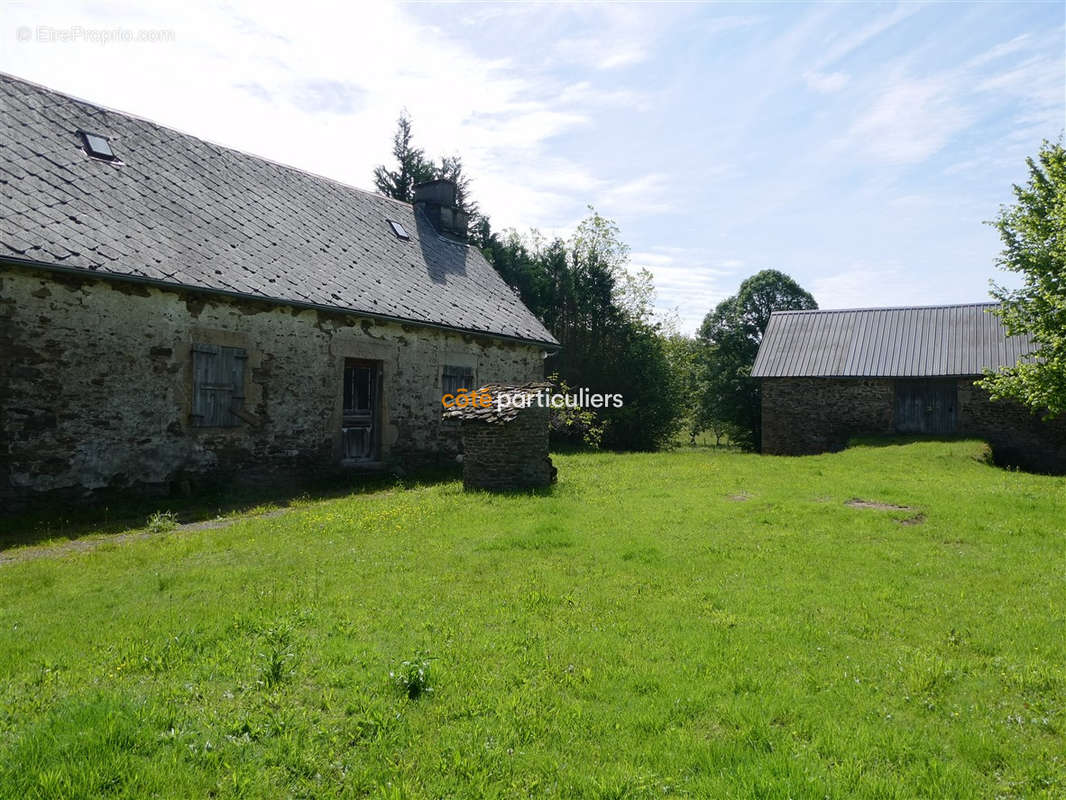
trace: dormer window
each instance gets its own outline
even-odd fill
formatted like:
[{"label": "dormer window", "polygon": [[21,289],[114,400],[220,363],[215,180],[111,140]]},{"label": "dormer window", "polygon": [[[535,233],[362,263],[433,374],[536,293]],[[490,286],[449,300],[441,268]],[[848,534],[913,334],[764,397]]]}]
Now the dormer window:
[{"label": "dormer window", "polygon": [[100,135],[83,131],[79,131],[86,153],[94,158],[109,161],[116,161],[117,157],[111,147],[108,138]]}]

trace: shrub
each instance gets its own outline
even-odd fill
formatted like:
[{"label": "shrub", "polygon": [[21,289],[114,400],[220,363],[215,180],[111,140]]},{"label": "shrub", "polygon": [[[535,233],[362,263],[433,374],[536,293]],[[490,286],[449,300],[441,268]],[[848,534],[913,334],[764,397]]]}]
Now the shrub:
[{"label": "shrub", "polygon": [[[556,443],[563,442],[570,444],[579,444],[593,448],[599,448],[604,433],[605,423],[590,409],[565,405],[561,407],[551,407],[549,413],[549,430],[551,439]],[[571,387],[564,381],[560,379],[556,372],[546,379],[553,385],[553,392],[565,395],[573,393]]]}]

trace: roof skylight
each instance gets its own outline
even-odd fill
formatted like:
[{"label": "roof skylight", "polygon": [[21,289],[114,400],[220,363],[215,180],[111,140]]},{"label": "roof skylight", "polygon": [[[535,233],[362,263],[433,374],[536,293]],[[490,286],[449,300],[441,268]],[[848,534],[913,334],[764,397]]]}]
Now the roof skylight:
[{"label": "roof skylight", "polygon": [[111,161],[117,160],[117,156],[111,148],[109,140],[103,136],[83,131],[79,131],[83,142],[86,153],[95,158]]},{"label": "roof skylight", "polygon": [[397,238],[404,240],[409,240],[410,236],[402,224],[397,221],[391,220],[387,220],[387,221]]}]

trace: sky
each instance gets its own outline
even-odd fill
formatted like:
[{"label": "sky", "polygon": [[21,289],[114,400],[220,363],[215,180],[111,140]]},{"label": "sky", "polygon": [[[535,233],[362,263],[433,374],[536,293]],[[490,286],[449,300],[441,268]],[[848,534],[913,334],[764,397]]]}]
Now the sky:
[{"label": "sky", "polygon": [[489,4],[269,2],[265,0],[91,3],[0,0],[0,70],[227,145],[365,188],[372,188],[372,167],[388,161],[397,117],[405,108],[413,119],[416,143],[431,155],[460,154],[473,180],[472,193],[494,226],[566,236],[592,207],[618,223],[636,268],[648,268],[656,278],[656,308],[691,334],[708,311],[756,271],[772,267],[792,275],[825,309],[986,301],[991,278],[1014,286],[1015,278],[997,269],[998,233],[985,223],[1012,199],[1011,185],[1026,180],[1025,159],[1066,128],[1066,5],[1060,2],[900,3],[677,3]]}]

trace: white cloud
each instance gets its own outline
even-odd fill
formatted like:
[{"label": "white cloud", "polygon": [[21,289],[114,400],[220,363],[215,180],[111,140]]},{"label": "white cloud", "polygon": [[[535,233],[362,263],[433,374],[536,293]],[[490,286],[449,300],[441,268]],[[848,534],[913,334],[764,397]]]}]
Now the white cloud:
[{"label": "white cloud", "polygon": [[914,211],[924,211],[930,208],[935,204],[931,197],[920,194],[908,194],[898,196],[888,200],[888,205],[900,209]]},{"label": "white cloud", "polygon": [[601,69],[612,69],[644,62],[648,57],[648,52],[643,46],[633,43],[614,45],[610,51],[596,60],[596,66]]},{"label": "white cloud", "polygon": [[768,20],[765,16],[747,16],[728,15],[714,17],[700,25],[701,31],[707,35],[712,35],[725,32],[730,32],[758,25]]},{"label": "white cloud", "polygon": [[[890,165],[917,164],[942,151],[973,125],[989,121],[990,111],[1006,116],[1014,128],[993,145],[978,139],[960,165],[999,165],[1025,157],[1043,137],[1052,136],[1062,129],[1064,85],[1060,33],[1037,40],[1027,34],[1013,37],[964,62],[915,76],[915,67],[902,58],[886,70],[886,77],[867,79],[866,93],[875,98],[834,145],[853,148]],[[975,150],[981,154],[977,159],[971,157]]]},{"label": "white cloud", "polygon": [[811,70],[804,73],[803,77],[808,87],[817,92],[824,93],[831,93],[839,91],[845,87],[849,81],[849,77],[846,73],[840,72],[822,73]]},{"label": "white cloud", "polygon": [[550,53],[557,62],[608,72],[645,63],[654,57],[660,34],[667,28],[673,15],[663,13],[635,4],[624,3],[584,4],[537,4],[538,16],[543,17],[556,31],[573,31],[573,33],[557,39]]},{"label": "white cloud", "polygon": [[900,305],[916,305],[916,298],[923,296],[912,279],[908,279],[899,267],[880,268],[858,263],[848,270],[817,278],[811,283],[811,291],[821,309],[835,309],[877,307]]},{"label": "white cloud", "polygon": [[645,95],[628,89],[598,89],[590,81],[582,81],[564,87],[557,95],[557,102],[562,105],[573,105],[586,107],[601,107],[608,108],[613,107],[628,108],[643,111],[649,107],[649,100]]},{"label": "white cloud", "polygon": [[890,85],[880,93],[872,106],[851,127],[848,133],[848,140],[878,159],[894,164],[904,164],[921,162],[941,149],[957,133],[965,129],[975,118],[971,110],[958,103],[951,82],[935,79],[903,79]]},{"label": "white cloud", "polygon": [[609,216],[620,214],[652,214],[669,212],[675,208],[669,198],[671,187],[670,176],[662,173],[653,173],[614,184],[598,193],[595,204],[601,211]]},{"label": "white cloud", "polygon": [[891,12],[876,19],[855,31],[836,36],[825,43],[824,51],[815,68],[816,72],[824,69],[854,52],[878,36],[919,11],[922,6],[918,3],[898,4]]},{"label": "white cloud", "polygon": [[720,302],[735,291],[734,271],[745,263],[738,259],[714,259],[701,251],[684,248],[661,247],[631,254],[631,269],[646,268],[653,276],[656,292],[655,306],[660,315],[669,315],[676,312],[681,332],[691,335],[697,331],[706,314]]},{"label": "white cloud", "polygon": [[1062,101],[1063,63],[1037,56],[1028,59],[1005,70],[986,76],[975,85],[976,92],[1005,93],[1027,101],[1039,108],[1044,109],[1061,111]]},{"label": "white cloud", "polygon": [[640,266],[650,268],[654,266],[668,266],[674,261],[673,257],[667,254],[659,252],[635,252],[631,254],[631,261]]},{"label": "white cloud", "polygon": [[967,67],[975,68],[1008,55],[1012,54],[1032,45],[1031,37],[1027,34],[1022,34],[991,48],[967,62]]},{"label": "white cloud", "polygon": [[555,47],[555,55],[564,62],[589,66],[602,70],[609,70],[636,64],[646,60],[649,55],[647,48],[638,41],[625,41],[609,34],[601,37],[591,37],[569,38],[558,41]]}]

